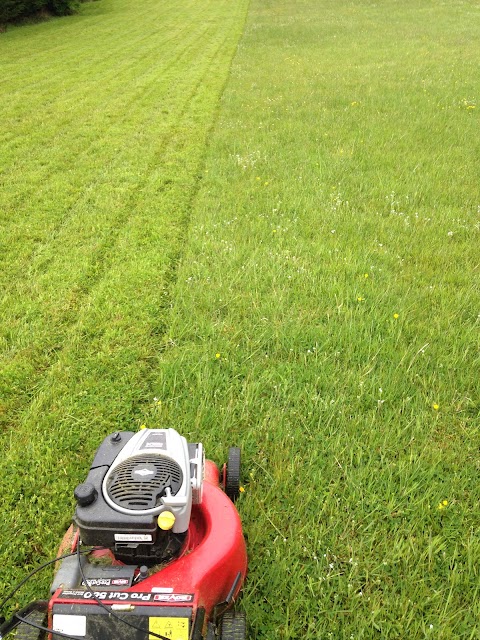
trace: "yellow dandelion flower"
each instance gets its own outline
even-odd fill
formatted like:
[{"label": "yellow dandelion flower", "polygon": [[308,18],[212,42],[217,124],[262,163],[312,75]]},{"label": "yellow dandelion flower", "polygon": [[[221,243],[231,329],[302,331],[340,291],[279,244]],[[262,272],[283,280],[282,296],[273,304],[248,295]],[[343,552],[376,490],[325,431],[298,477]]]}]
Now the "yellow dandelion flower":
[{"label": "yellow dandelion flower", "polygon": [[393,315],[394,319],[398,319],[399,318],[399,314],[398,313],[394,313]]},{"label": "yellow dandelion flower", "polygon": [[369,274],[367,273],[366,274],[365,272],[364,277],[366,280],[369,276]]},{"label": "yellow dandelion flower", "polygon": [[245,492],[245,490],[243,486],[240,486],[239,489],[240,492],[243,493]]},{"label": "yellow dandelion flower", "polygon": [[357,299],[358,302],[361,302],[365,300],[364,297],[360,296],[358,296]]},{"label": "yellow dandelion flower", "polygon": [[277,233],[277,229],[273,229],[272,232],[273,233]]},{"label": "yellow dandelion flower", "polygon": [[433,405],[432,406],[435,411],[438,411],[439,409],[439,405],[437,403],[433,403]]},{"label": "yellow dandelion flower", "polygon": [[264,186],[268,186],[269,184],[269,183],[267,180],[264,184]]},{"label": "yellow dandelion flower", "polygon": [[143,424],[140,426],[140,430],[142,430],[147,428],[145,424]]},{"label": "yellow dandelion flower", "polygon": [[448,504],[448,500],[443,500],[442,503],[443,506],[447,506]]},{"label": "yellow dandelion flower", "polygon": [[220,353],[216,353],[215,356],[216,359],[218,359],[222,356],[221,355]]},{"label": "yellow dandelion flower", "polygon": [[443,510],[445,507],[441,501],[438,505],[437,509],[439,510]]}]

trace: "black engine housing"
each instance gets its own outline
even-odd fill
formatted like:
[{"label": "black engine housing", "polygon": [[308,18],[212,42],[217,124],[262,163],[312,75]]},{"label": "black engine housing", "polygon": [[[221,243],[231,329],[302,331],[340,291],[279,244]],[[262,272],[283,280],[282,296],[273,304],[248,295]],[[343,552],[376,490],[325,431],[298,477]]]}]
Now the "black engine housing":
[{"label": "black engine housing", "polygon": [[77,505],[73,519],[74,524],[78,526],[82,543],[88,545],[109,548],[120,561],[128,563],[140,563],[150,565],[165,561],[179,554],[184,544],[187,533],[174,533],[170,531],[163,531],[158,528],[156,515],[138,513],[134,515],[128,515],[115,510],[103,499],[102,484],[105,476],[118,455],[125,445],[133,436],[135,432],[116,432],[105,439],[98,449],[85,482],[75,489]]}]

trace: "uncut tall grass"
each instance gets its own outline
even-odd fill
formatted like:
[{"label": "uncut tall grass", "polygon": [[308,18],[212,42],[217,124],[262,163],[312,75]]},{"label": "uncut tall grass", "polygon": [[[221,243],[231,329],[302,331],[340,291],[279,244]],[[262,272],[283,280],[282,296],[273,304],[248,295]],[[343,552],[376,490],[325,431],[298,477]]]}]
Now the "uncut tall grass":
[{"label": "uncut tall grass", "polygon": [[254,638],[477,638],[479,632],[478,447],[479,287],[478,90],[476,5],[470,2],[439,6],[435,3],[254,2],[223,99],[175,290],[175,303],[155,393],[163,401],[162,420],[207,433],[207,450],[223,449],[226,440],[243,444],[247,478],[241,505],[250,553],[250,572],[244,600]]}]

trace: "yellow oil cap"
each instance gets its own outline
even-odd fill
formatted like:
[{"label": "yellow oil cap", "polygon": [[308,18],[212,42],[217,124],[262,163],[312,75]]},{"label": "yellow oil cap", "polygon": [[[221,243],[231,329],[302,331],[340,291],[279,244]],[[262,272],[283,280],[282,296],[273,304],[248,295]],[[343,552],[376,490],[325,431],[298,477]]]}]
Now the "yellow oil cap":
[{"label": "yellow oil cap", "polygon": [[159,515],[157,520],[159,528],[166,531],[171,529],[174,525],[175,521],[175,517],[173,513],[169,511],[164,511]]}]

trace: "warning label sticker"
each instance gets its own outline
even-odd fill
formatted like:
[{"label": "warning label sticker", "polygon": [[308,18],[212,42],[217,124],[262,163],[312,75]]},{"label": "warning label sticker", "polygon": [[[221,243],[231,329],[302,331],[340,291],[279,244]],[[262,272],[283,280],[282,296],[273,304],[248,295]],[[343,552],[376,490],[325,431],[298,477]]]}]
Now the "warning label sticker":
[{"label": "warning label sticker", "polygon": [[155,640],[155,636],[150,634],[156,633],[172,640],[188,640],[188,632],[189,622],[188,618],[155,617],[149,617],[149,640]]}]

